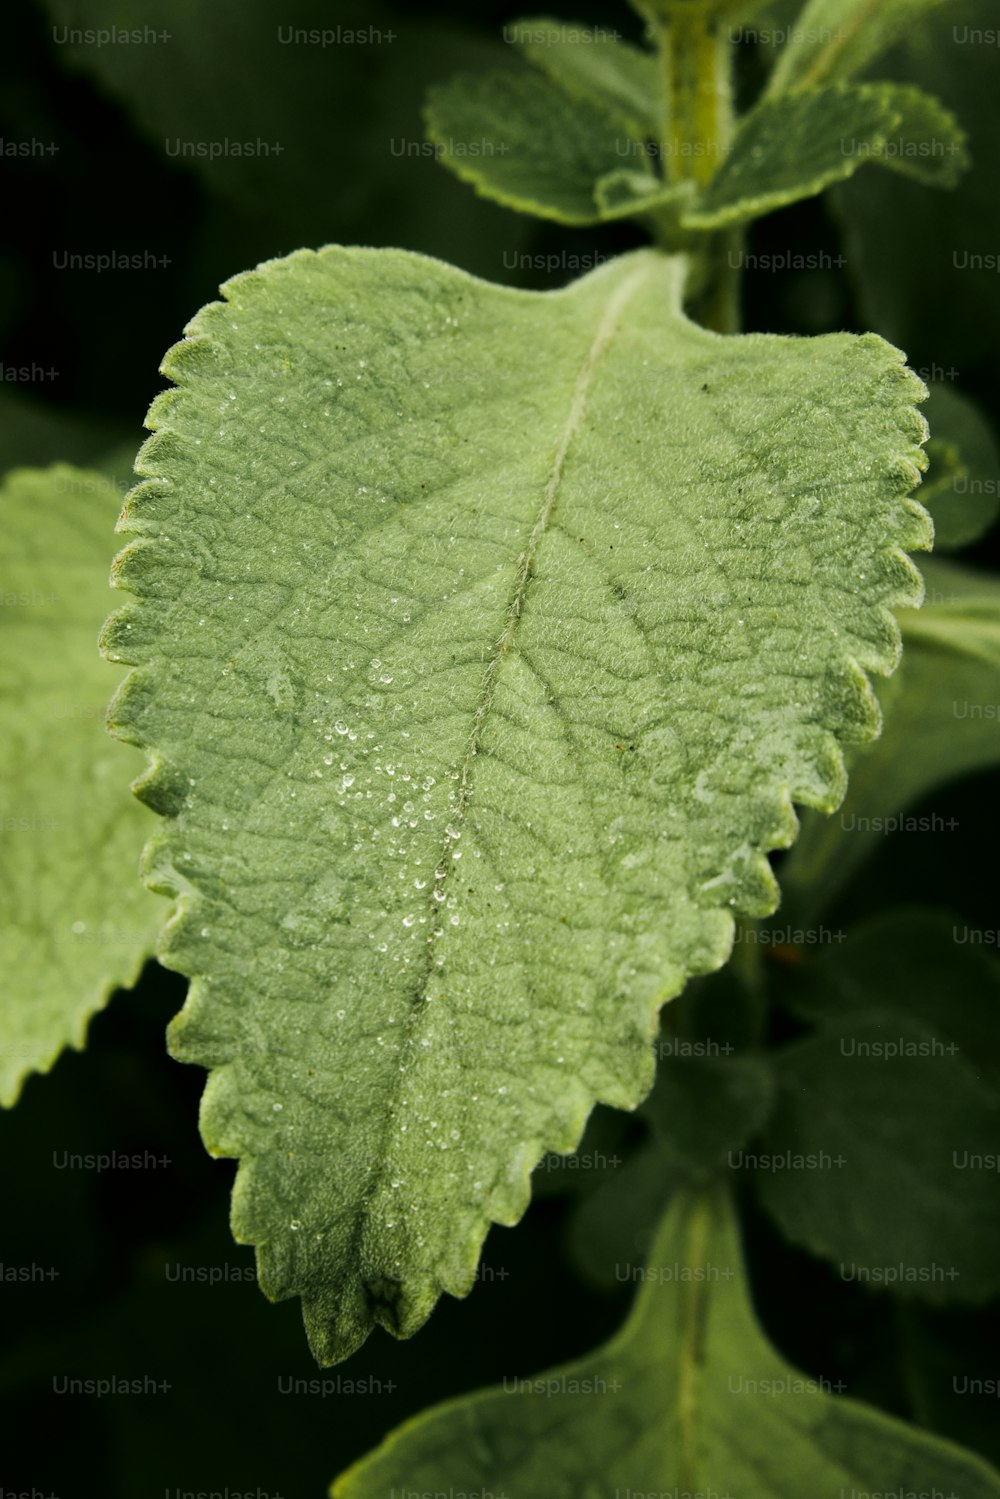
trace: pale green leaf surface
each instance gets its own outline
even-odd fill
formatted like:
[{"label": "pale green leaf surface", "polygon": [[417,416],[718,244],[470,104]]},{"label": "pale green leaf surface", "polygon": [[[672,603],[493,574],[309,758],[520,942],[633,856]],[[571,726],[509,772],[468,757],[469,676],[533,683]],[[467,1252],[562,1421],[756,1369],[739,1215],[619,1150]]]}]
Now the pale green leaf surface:
[{"label": "pale green leaf surface", "polygon": [[[628,132],[596,103],[564,90],[553,78],[524,66],[474,75],[460,75],[430,90],[425,113],[428,136],[437,148],[438,160],[475,188],[478,193],[514,209],[567,224],[586,225],[636,212],[634,198],[655,198],[664,185],[648,167],[649,159],[643,138]],[[619,177],[626,171],[647,182],[644,192],[634,189],[622,201],[594,196],[599,181]]]},{"label": "pale green leaf surface", "polygon": [[662,1222],[647,1265],[633,1261],[620,1267],[642,1283],[637,1302],[621,1333],[596,1352],[574,1363],[443,1404],[404,1425],[333,1484],[332,1499],[383,1499],[391,1493],[505,1493],[521,1499],[605,1499],[609,1495],[726,1495],[768,1499],[859,1493],[952,1493],[964,1499],[997,1499],[1000,1477],[978,1457],[847,1398],[837,1397],[787,1363],[766,1340],[751,1309],[734,1212],[721,1194],[707,1198],[676,1197]]},{"label": "pale green leaf surface", "polygon": [[945,4],[945,0],[807,0],[775,65],[769,84],[769,93],[775,94],[835,81],[845,81],[857,76],[931,11]]},{"label": "pale green leaf surface", "polygon": [[659,138],[663,124],[662,84],[658,59],[623,40],[608,29],[582,23],[572,24],[544,16],[521,19],[505,29],[505,38],[514,41],[528,61],[548,75],[569,94],[592,103],[609,116],[619,120],[623,129],[633,136]]},{"label": "pale green leaf surface", "polygon": [[900,612],[906,647],[901,670],[882,692],[886,723],[877,745],[852,752],[849,793],[836,819],[822,819],[806,812],[798,842],[781,869],[786,902],[799,921],[810,922],[829,906],[854,871],[912,804],[936,787],[965,774],[1000,763],[1000,582],[962,566],[933,558],[923,564],[928,591],[922,610]]},{"label": "pale green leaf surface", "polygon": [[683,213],[682,222],[691,228],[710,229],[745,222],[805,197],[812,196],[869,163],[916,175],[932,184],[946,186],[954,183],[965,164],[964,137],[954,118],[935,101],[916,89],[891,84],[835,85],[763,101],[740,120],[729,149],[700,199]]},{"label": "pale green leaf surface", "polygon": [[117,987],[131,985],[154,949],[162,916],[138,877],[138,858],[153,821],[129,793],[130,777],[141,773],[143,756],[110,743],[104,725],[110,671],[98,653],[97,638],[109,604],[108,573],[121,494],[103,476],[60,465],[44,470],[14,470],[0,489],[0,634],[0,696],[5,731],[0,756],[0,965],[5,979],[0,1015],[0,1103],[13,1104],[28,1073],[48,1070],[65,1046],[83,1047],[88,1021]]},{"label": "pale green leaf surface", "polygon": [[236,1237],[257,1244],[262,1285],[272,1298],[301,1294],[313,1349],[324,1361],[346,1356],[378,1320],[404,1336],[421,1325],[441,1291],[467,1293],[488,1221],[514,1223],[528,1203],[530,1171],[545,1150],[572,1150],[595,1101],[633,1108],[652,1084],[655,1011],[688,977],[726,960],[735,912],[769,912],[776,896],[765,852],[794,837],[793,799],[831,809],[844,792],[840,740],[873,735],[878,709],[864,672],[893,669],[899,634],[889,606],[919,599],[921,582],[901,549],[928,545],[930,522],[906,493],[917,477],[925,425],[911,403],[924,392],[897,352],[873,336],[724,338],[691,325],[679,311],[683,263],[649,250],[623,257],[556,294],[511,292],[417,255],[330,247],[268,264],[229,283],[163,364],[178,387],[157,398],[122,529],[137,537],[117,563],[118,581],[140,599],[109,621],[105,650],[136,668],[111,713],[116,732],[152,754],[142,795],[169,819],[146,855],[149,881],[181,899],[160,955],[194,980],[171,1040],[175,1055],[211,1067],[202,1128],[213,1152],[244,1157],[232,1207]]}]

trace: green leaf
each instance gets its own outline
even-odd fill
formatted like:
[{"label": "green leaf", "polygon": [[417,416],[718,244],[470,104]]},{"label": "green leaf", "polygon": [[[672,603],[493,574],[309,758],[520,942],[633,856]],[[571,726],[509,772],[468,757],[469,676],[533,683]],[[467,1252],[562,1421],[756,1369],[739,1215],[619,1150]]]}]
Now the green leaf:
[{"label": "green leaf", "polygon": [[816,194],[869,162],[917,177],[933,185],[951,186],[966,166],[962,132],[953,117],[933,99],[912,88],[887,84],[837,85],[764,100],[739,121],[728,152],[700,199],[682,213],[682,223],[691,228],[710,229],[745,222],[793,202]]},{"label": "green leaf", "polygon": [[837,81],[845,81],[859,75],[878,57],[937,7],[943,6],[943,0],[870,0],[807,0],[776,63],[769,85],[769,93],[775,94]]},{"label": "green leaf", "polygon": [[0,585],[0,696],[4,709],[0,819],[0,902],[5,918],[0,939],[0,967],[6,976],[0,1015],[0,1103],[13,1104],[28,1073],[48,1070],[66,1045],[82,1048],[88,1021],[118,987],[132,985],[154,948],[162,916],[141,887],[136,864],[152,821],[129,794],[129,765],[137,775],[143,758],[111,746],[103,729],[109,674],[97,651],[97,636],[108,605],[107,571],[121,496],[101,475],[57,465],[44,471],[16,470],[0,487],[0,518],[4,559]]},{"label": "green leaf", "polygon": [[[1000,451],[990,424],[973,401],[948,385],[929,382],[930,395],[926,413],[933,434],[927,448],[929,467],[921,489],[921,501],[934,520],[936,552],[960,549],[981,538],[995,523],[1000,504]],[[925,379],[935,372],[926,371]]]},{"label": "green leaf", "polygon": [[829,1381],[809,1378],[795,1370],[767,1343],[751,1308],[733,1211],[721,1196],[698,1200],[681,1193],[664,1219],[647,1266],[627,1264],[619,1268],[642,1282],[637,1302],[622,1332],[603,1348],[575,1363],[443,1404],[404,1425],[333,1484],[332,1499],[381,1499],[398,1489],[431,1492],[505,1492],[523,1499],[596,1499],[611,1492],[764,1496],[773,1499],[843,1493],[854,1487],[894,1493],[935,1489],[967,1499],[997,1499],[1000,1477],[976,1456],[830,1391]]},{"label": "green leaf", "polygon": [[[596,103],[565,91],[554,80],[524,66],[474,75],[461,75],[430,90],[425,114],[428,137],[437,149],[438,160],[483,195],[514,209],[566,224],[585,225],[634,213],[633,198],[654,198],[666,189],[651,170],[645,141],[628,133]],[[620,194],[596,196],[599,182],[620,178],[625,171],[639,180],[621,203]]]},{"label": "green leaf", "polygon": [[956,187],[971,164],[966,148],[967,136],[955,116],[946,109],[937,98],[917,88],[879,84],[858,87],[892,88],[892,103],[900,112],[899,122],[891,127],[897,134],[885,142],[878,160],[883,165],[901,175],[912,178],[924,185],[952,189]]},{"label": "green leaf", "polygon": [[[847,1019],[881,1017],[887,1036],[900,1017],[917,1019],[947,1041],[960,1045],[964,1060],[1000,1098],[1000,1063],[995,1058],[996,1021],[1000,1003],[1000,968],[995,949],[981,945],[982,934],[954,916],[937,909],[899,910],[874,918],[853,930],[846,945],[821,952],[792,1001],[795,1012],[816,1025]],[[900,954],[905,955],[906,985],[900,982]]]},{"label": "green leaf", "polygon": [[748,20],[766,8],[766,0],[629,0],[640,15],[654,25],[668,23],[679,13],[689,12],[701,13],[717,22],[728,21],[733,23]]},{"label": "green leaf", "polygon": [[690,181],[668,185],[642,171],[624,169],[610,173],[598,179],[594,186],[594,199],[602,218],[607,219],[671,210],[674,216],[695,194],[694,184]]},{"label": "green leaf", "polygon": [[1000,747],[997,672],[1000,667],[1000,582],[954,563],[931,559],[923,565],[929,593],[920,612],[900,612],[906,647],[903,666],[882,694],[886,721],[878,746],[852,753],[849,793],[836,819],[821,819],[806,813],[798,842],[781,869],[786,899],[797,920],[808,924],[830,905],[856,868],[914,802],[936,787],[965,774],[1000,763]]},{"label": "green leaf", "polygon": [[[995,0],[953,0],[918,20],[878,67],[884,76],[917,83],[955,112],[968,134],[971,168],[954,191],[929,205],[923,189],[899,177],[877,179],[865,172],[834,190],[833,203],[844,226],[845,252],[855,278],[863,322],[906,349],[914,364],[956,366],[963,379],[981,366],[996,373],[1000,368],[995,330],[1000,319],[1000,276],[997,272],[1000,237],[1000,195],[996,190],[996,163],[1000,156],[1000,110],[996,108],[997,48],[988,44],[998,27]],[[914,251],[914,234],[919,237],[919,254]]]},{"label": "green leaf", "polygon": [[545,16],[522,19],[505,28],[504,38],[515,43],[527,60],[551,78],[562,90],[585,103],[590,102],[604,114],[619,121],[622,130],[635,139],[658,138],[662,128],[663,101],[660,68],[656,56],[631,45],[606,28],[566,23]]},{"label": "green leaf", "polygon": [[[678,1054],[667,1054],[661,1062],[657,1085],[644,1107],[658,1137],[658,1145],[664,1157],[696,1178],[709,1179],[726,1161],[729,1153],[743,1146],[753,1133],[762,1126],[773,1103],[773,1077],[765,1059],[747,1056],[685,1055],[682,1049]],[[711,1100],[711,1109],[706,1112],[706,1100]]]},{"label": "green leaf", "polygon": [[313,1349],[324,1361],[346,1356],[378,1321],[405,1336],[422,1324],[442,1290],[467,1293],[488,1221],[516,1222],[528,1202],[530,1170],[546,1150],[572,1151],[595,1100],[631,1109],[651,1086],[656,1010],[691,974],[719,967],[730,950],[734,914],[773,910],[776,890],[765,853],[794,837],[793,799],[831,810],[844,792],[840,741],[875,734],[878,710],[864,672],[893,669],[899,634],[888,607],[918,600],[920,579],[900,549],[927,546],[930,522],[906,494],[917,477],[925,425],[911,404],[924,390],[897,352],[871,336],[720,338],[679,313],[684,263],[649,250],[622,257],[556,294],[511,292],[414,254],[326,247],[240,275],[195,319],[162,368],[179,386],[156,399],[123,528],[137,538],[117,562],[117,581],[139,597],[107,626],[107,654],[136,667],[111,712],[116,732],[152,756],[139,794],[168,819],[146,855],[149,882],[181,901],[160,956],[194,981],[171,1040],[175,1055],[212,1067],[201,1123],[212,1152],[244,1157],[232,1207],[236,1237],[257,1244],[262,1285],[272,1298],[301,1294]]},{"label": "green leaf", "polygon": [[[996,1139],[1000,1120],[999,1099],[958,1045],[922,1021],[902,1014],[881,1014],[878,972],[866,982],[868,1002],[856,1013],[829,1020],[814,1037],[788,1045],[777,1057],[779,1101],[756,1150],[741,1163],[753,1168],[760,1197],[789,1240],[834,1263],[843,1279],[934,1303],[983,1303],[1000,1292],[1000,1263],[994,1250],[1000,1227],[1000,1199],[995,1186]],[[910,955],[897,948],[894,984],[905,989],[909,981]],[[828,982],[835,954],[826,963]]]}]

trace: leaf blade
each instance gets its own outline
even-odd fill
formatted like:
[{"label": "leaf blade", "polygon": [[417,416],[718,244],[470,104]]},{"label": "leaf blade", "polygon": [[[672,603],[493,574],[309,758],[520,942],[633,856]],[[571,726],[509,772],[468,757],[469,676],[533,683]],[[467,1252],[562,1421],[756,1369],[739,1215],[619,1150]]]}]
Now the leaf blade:
[{"label": "leaf blade", "polygon": [[631,209],[597,201],[595,185],[627,168],[648,179],[647,196],[654,197],[664,185],[648,168],[649,158],[644,142],[627,132],[594,101],[568,91],[544,72],[523,65],[478,75],[460,75],[429,90],[425,112],[428,137],[436,149],[438,160],[484,196],[513,209],[568,225],[583,226],[626,215]]},{"label": "leaf blade", "polygon": [[935,186],[953,186],[967,164],[963,133],[952,115],[931,97],[914,88],[891,84],[834,85],[765,99],[740,120],[728,151],[700,199],[682,213],[682,222],[692,228],[706,230],[742,223],[819,192],[852,176],[863,164],[881,165]]},{"label": "leaf blade", "polygon": [[[683,265],[650,251],[623,258],[557,294],[512,293],[413,254],[330,248],[271,263],[230,283],[163,364],[178,387],[157,399],[123,528],[137,537],[117,561],[118,581],[140,599],[108,622],[104,649],[137,668],[115,704],[112,724],[153,756],[141,794],[169,820],[147,854],[147,878],[180,899],[161,957],[194,980],[171,1037],[175,1054],[213,1068],[201,1119],[210,1150],[243,1157],[232,1210],[236,1237],[257,1244],[262,1285],[270,1296],[302,1295],[312,1347],[323,1360],[346,1356],[377,1320],[406,1336],[427,1316],[440,1291],[467,1292],[487,1222],[514,1222],[528,1202],[530,1170],[545,1151],[572,1149],[595,1100],[632,1108],[651,1084],[654,1010],[693,973],[719,966],[730,948],[733,910],[770,910],[775,891],[764,851],[793,837],[792,797],[830,808],[843,792],[839,739],[876,732],[876,707],[863,671],[894,667],[899,638],[887,605],[919,597],[919,577],[900,549],[928,544],[927,517],[908,499],[926,429],[911,404],[923,389],[881,339],[720,339],[680,316]],[[854,577],[829,560],[851,515]],[[766,578],[784,601],[783,621],[761,600]],[[649,841],[649,805],[662,807],[662,837]],[[763,431],[759,391],[769,381],[769,431]],[[354,1105],[345,1108],[340,1067],[349,1068]],[[665,503],[651,472],[671,476]]]}]

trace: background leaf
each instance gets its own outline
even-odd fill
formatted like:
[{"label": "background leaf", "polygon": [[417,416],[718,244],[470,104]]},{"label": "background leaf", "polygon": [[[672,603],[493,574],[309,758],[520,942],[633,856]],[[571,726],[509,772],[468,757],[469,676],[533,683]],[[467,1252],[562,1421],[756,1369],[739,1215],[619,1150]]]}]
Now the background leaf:
[{"label": "background leaf", "polygon": [[935,523],[935,552],[957,550],[979,540],[995,523],[1000,504],[1000,452],[991,425],[974,401],[941,380],[930,384],[930,396],[925,411],[932,433],[927,449],[929,465],[921,490],[921,500]]},{"label": "background leaf", "polygon": [[632,46],[610,29],[562,22],[546,16],[521,19],[505,29],[505,38],[515,42],[526,59],[558,83],[563,90],[619,119],[623,130],[636,139],[658,138],[662,125],[662,89],[657,55]]},{"label": "background leaf", "polygon": [[[833,202],[844,228],[845,248],[857,287],[860,315],[868,326],[905,348],[914,366],[955,367],[966,387],[976,393],[976,381],[995,377],[1000,365],[994,333],[1000,313],[1000,277],[997,273],[997,247],[1000,242],[1000,199],[995,190],[995,164],[1000,154],[1000,112],[996,108],[997,48],[988,44],[997,27],[997,11],[991,0],[952,0],[910,27],[895,49],[878,62],[878,75],[916,83],[954,112],[966,133],[972,166],[954,192],[928,203],[922,187],[897,177],[877,180],[865,172],[835,191]],[[914,253],[913,233],[919,233],[919,253]],[[993,395],[985,391],[991,411]]]},{"label": "background leaf", "polygon": [[[235,265],[334,239],[365,243],[401,243],[497,275],[496,239],[515,252],[521,240],[517,225],[466,192],[439,168],[432,150],[423,139],[421,109],[428,82],[462,68],[485,68],[504,58],[498,35],[478,33],[468,24],[426,16],[376,0],[339,0],[334,12],[323,0],[299,0],[293,12],[280,0],[257,0],[250,10],[238,0],[214,0],[208,9],[197,0],[43,0],[64,64],[90,76],[132,116],[159,164],[197,180],[210,205],[194,258],[189,250],[180,272],[192,275],[191,261],[208,251],[215,280]],[[93,45],[85,37],[116,26],[147,39],[136,45]],[[192,276],[187,297],[202,297],[206,290]]]},{"label": "background leaf", "polygon": [[976,1458],[828,1391],[828,1384],[802,1376],[773,1351],[758,1327],[748,1298],[733,1212],[720,1198],[693,1201],[683,1193],[667,1213],[647,1265],[629,1265],[643,1285],[625,1329],[607,1346],[579,1362],[451,1402],[406,1425],[333,1484],[332,1499],[375,1499],[402,1485],[424,1490],[505,1491],[529,1499],[589,1499],[617,1487],[637,1492],[714,1492],[798,1499],[805,1493],[834,1493],[851,1483],[870,1490],[950,1488],[968,1499],[1000,1495],[1000,1477]]},{"label": "background leaf", "polygon": [[[876,917],[851,931],[849,943],[821,954],[793,995],[795,1012],[817,1025],[851,1019],[879,1018],[888,1035],[898,1019],[915,1018],[949,1041],[959,1043],[964,1059],[985,1085],[1000,1094],[1000,1070],[992,1054],[1000,996],[1000,968],[995,943],[984,947],[978,939],[984,936],[950,913],[934,909],[896,910]],[[900,982],[900,954],[905,954],[905,984]]]},{"label": "background leaf", "polygon": [[103,476],[62,465],[41,471],[20,469],[7,477],[0,492],[0,528],[3,538],[0,695],[4,709],[0,820],[0,901],[5,919],[0,934],[0,965],[6,977],[0,1015],[0,1103],[13,1104],[28,1073],[48,1070],[64,1046],[83,1047],[87,1022],[117,987],[132,985],[153,950],[163,914],[142,889],[137,860],[152,821],[129,795],[129,769],[137,775],[143,760],[110,744],[103,728],[110,671],[97,652],[97,636],[108,602],[107,572],[121,495]]}]

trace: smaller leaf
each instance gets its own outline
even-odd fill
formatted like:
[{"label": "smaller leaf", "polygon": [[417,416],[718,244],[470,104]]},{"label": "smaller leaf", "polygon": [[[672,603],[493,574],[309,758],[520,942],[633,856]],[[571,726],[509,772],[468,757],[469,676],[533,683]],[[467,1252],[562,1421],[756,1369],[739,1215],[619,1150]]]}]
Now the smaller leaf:
[{"label": "smaller leaf", "polygon": [[[796,1013],[814,1025],[836,1024],[846,1017],[883,1017],[887,1036],[899,1018],[912,1018],[925,1024],[944,1040],[946,1051],[954,1042],[982,1082],[1000,1096],[1000,1061],[996,1061],[996,1020],[1000,1007],[1000,964],[995,953],[977,944],[967,925],[940,909],[901,909],[876,917],[853,930],[845,946],[824,951],[810,969],[808,982],[792,989],[789,1000]],[[905,954],[906,985],[900,984],[899,954]]]},{"label": "smaller leaf", "polygon": [[701,198],[681,216],[688,228],[709,229],[745,222],[800,199],[807,198],[844,179],[869,162],[913,175],[936,185],[951,185],[966,163],[964,136],[953,117],[936,101],[916,89],[889,84],[837,85],[762,101],[739,122],[729,151]]},{"label": "smaller leaf", "polygon": [[0,490],[0,516],[4,561],[0,590],[0,691],[5,727],[0,766],[0,902],[6,918],[0,936],[0,969],[6,977],[0,1015],[0,1104],[14,1104],[25,1076],[49,1069],[65,1046],[83,1047],[87,1024],[116,988],[133,984],[154,948],[164,909],[144,891],[138,875],[138,858],[154,819],[130,796],[129,779],[143,769],[143,756],[111,743],[105,732],[105,706],[115,675],[98,655],[97,636],[108,607],[108,574],[121,495],[104,476],[59,465],[46,470],[14,470]]},{"label": "smaller leaf", "polygon": [[935,97],[915,87],[881,84],[864,86],[892,90],[892,103],[899,111],[900,119],[892,128],[896,135],[886,141],[878,158],[879,164],[929,186],[954,188],[971,163],[966,148],[966,135],[956,119]]},{"label": "smaller leaf", "polygon": [[936,1489],[966,1499],[999,1499],[1000,1476],[972,1454],[848,1399],[834,1397],[821,1381],[804,1378],[769,1346],[752,1311],[733,1208],[720,1194],[702,1199],[680,1192],[661,1224],[648,1264],[623,1266],[642,1286],[625,1328],[604,1347],[578,1361],[525,1381],[506,1378],[501,1387],[452,1400],[408,1422],[333,1484],[332,1499],[381,1499],[398,1491],[504,1492],[520,1499],[585,1499],[613,1492],[729,1495],[790,1499],[847,1492],[846,1486],[896,1492]]},{"label": "smaller leaf", "polygon": [[[933,590],[930,608],[918,610],[907,608],[900,611],[899,622],[906,639],[988,667],[991,671],[982,677],[983,701],[988,704],[996,688],[995,672],[1000,668],[1000,583],[995,578],[980,574],[960,564],[929,559],[926,580]],[[991,711],[984,716],[991,719],[995,714]],[[983,716],[975,713],[970,716],[974,719]]]},{"label": "smaller leaf", "polygon": [[857,76],[894,43],[909,32],[917,21],[932,10],[943,5],[943,0],[859,0],[808,0],[776,64],[769,85],[769,94],[774,95],[838,80],[845,81]]},{"label": "smaller leaf", "polygon": [[[554,79],[526,67],[495,70],[482,75],[461,75],[429,91],[425,115],[428,136],[437,148],[439,161],[475,187],[477,193],[514,209],[566,224],[586,225],[635,213],[664,186],[646,168],[649,158],[644,138],[629,132],[597,103],[565,90]],[[619,190],[596,196],[599,183],[618,185]],[[629,191],[621,193],[621,179],[631,183]]]},{"label": "smaller leaf", "polygon": [[[778,1057],[779,1099],[774,1114],[747,1166],[761,1165],[754,1178],[762,1201],[789,1240],[836,1265],[843,1279],[936,1303],[982,1303],[1000,1292],[1000,1262],[994,1250],[1000,1228],[1000,1201],[993,1174],[982,1163],[995,1160],[1000,1113],[996,1094],[981,1079],[973,1065],[923,1021],[895,1014],[890,1023],[868,1004],[865,1014],[848,1014],[810,1038],[785,1047]],[[910,981],[910,953],[896,948],[895,984],[906,990]]]},{"label": "smaller leaf", "polygon": [[613,172],[598,180],[594,188],[594,198],[602,217],[607,219],[625,216],[637,216],[648,212],[679,208],[693,196],[694,184],[690,182],[668,185],[651,174],[626,169]]},{"label": "smaller leaf", "polygon": [[836,818],[826,819],[804,812],[800,837],[781,870],[786,906],[803,925],[813,921],[828,908],[856,868],[912,804],[940,784],[1000,762],[997,673],[1000,668],[1000,583],[963,566],[932,558],[921,564],[928,590],[921,610],[902,609],[898,615],[905,641],[903,663],[895,678],[881,689],[885,725],[877,747],[852,749],[849,793]]}]

